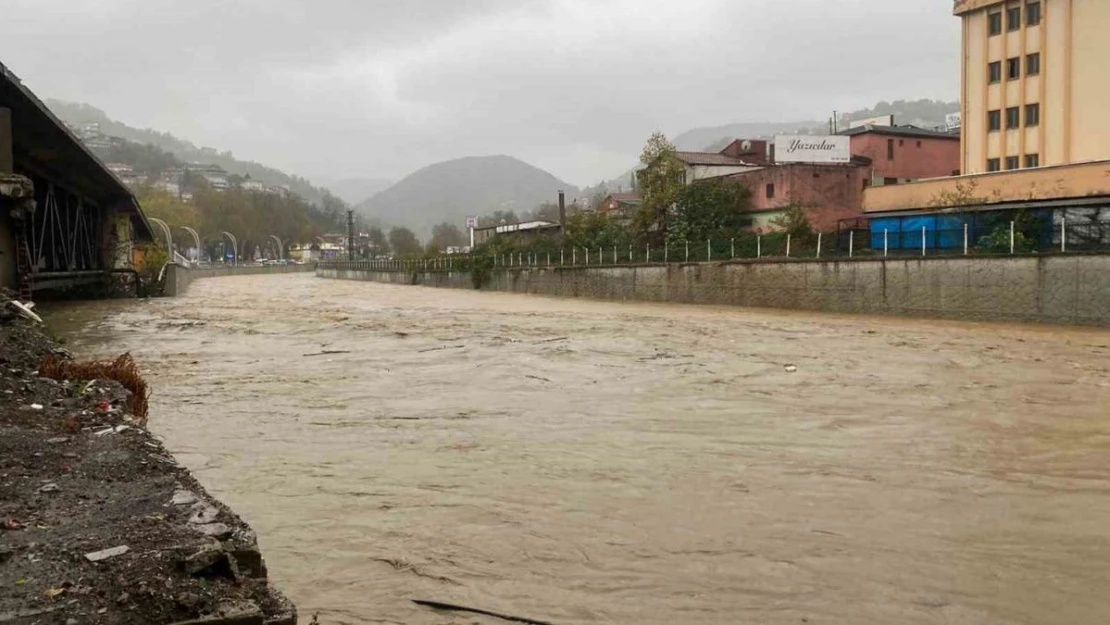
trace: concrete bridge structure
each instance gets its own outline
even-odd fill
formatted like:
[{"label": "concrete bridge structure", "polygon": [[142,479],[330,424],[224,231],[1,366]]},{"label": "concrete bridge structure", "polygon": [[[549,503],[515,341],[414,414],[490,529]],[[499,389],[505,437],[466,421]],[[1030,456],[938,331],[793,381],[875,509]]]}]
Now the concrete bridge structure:
[{"label": "concrete bridge structure", "polygon": [[6,67],[0,63],[0,286],[18,290],[22,299],[31,299],[36,291],[62,289],[107,282],[112,273],[133,271],[133,251],[136,244],[153,241],[152,229],[132,192]]}]

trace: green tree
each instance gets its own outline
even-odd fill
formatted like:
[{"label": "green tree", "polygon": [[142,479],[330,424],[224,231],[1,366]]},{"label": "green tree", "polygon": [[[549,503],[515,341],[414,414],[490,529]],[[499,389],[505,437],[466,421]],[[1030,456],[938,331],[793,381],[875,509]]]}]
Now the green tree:
[{"label": "green tree", "polygon": [[535,209],[531,215],[532,219],[554,223],[560,223],[560,213],[558,204],[551,202],[545,202]]},{"label": "green tree", "polygon": [[577,247],[591,249],[602,249],[608,251],[615,247],[623,251],[631,241],[628,231],[606,214],[594,212],[584,212],[568,217],[565,242],[568,247]]},{"label": "green tree", "polygon": [[422,251],[421,246],[416,236],[410,229],[402,227],[394,227],[389,234],[389,243],[394,253],[399,256],[412,256],[419,255]]},{"label": "green tree", "polygon": [[434,226],[432,232],[432,238],[428,246],[436,251],[443,251],[450,247],[460,247],[466,245],[467,238],[458,226],[449,222],[443,222]]},{"label": "green tree", "polygon": [[389,255],[391,249],[386,235],[382,228],[377,226],[372,226],[369,230],[368,234],[373,256],[376,257]]},{"label": "green tree", "polygon": [[734,182],[718,179],[711,179],[686,186],[678,192],[674,208],[667,216],[667,238],[673,244],[686,240],[701,241],[734,237],[741,234],[748,220],[746,213],[751,207],[751,192],[748,187]]},{"label": "green tree", "polygon": [[637,173],[637,188],[644,199],[633,220],[633,228],[640,236],[652,237],[654,233],[664,234],[667,213],[676,202],[680,192],[685,184],[685,166],[678,157],[674,146],[662,133],[655,133],[648,140],[641,155],[640,160],[644,168]]},{"label": "green tree", "polygon": [[789,235],[795,244],[806,245],[816,242],[816,234],[809,221],[804,208],[800,205],[792,204],[787,207],[784,213],[771,221],[771,225],[783,233]]}]

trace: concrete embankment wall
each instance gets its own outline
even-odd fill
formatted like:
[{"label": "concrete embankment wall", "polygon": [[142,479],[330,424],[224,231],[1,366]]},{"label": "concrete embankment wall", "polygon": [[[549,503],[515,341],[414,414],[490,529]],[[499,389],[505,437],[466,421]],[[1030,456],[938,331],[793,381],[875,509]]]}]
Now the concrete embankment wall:
[{"label": "concrete embankment wall", "polygon": [[171,297],[182,296],[193,281],[204,278],[244,275],[275,274],[311,272],[315,270],[315,264],[297,265],[236,266],[203,268],[189,268],[176,264],[168,266],[166,270],[164,295]]},{"label": "concrete embankment wall", "polygon": [[[860,313],[991,321],[1009,321],[1110,326],[1110,255],[1056,255],[995,258],[969,258],[754,261],[715,263],[597,267],[511,268],[493,270],[482,290],[601,299],[745,306],[843,313]],[[320,277],[451,288],[474,289],[471,275],[460,272],[413,273],[323,268],[316,270]]]}]

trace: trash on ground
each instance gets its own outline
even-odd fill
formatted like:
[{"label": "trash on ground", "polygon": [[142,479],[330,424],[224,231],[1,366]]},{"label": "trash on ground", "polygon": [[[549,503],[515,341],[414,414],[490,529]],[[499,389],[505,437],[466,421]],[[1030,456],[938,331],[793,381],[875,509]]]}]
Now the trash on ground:
[{"label": "trash on ground", "polygon": [[85,558],[92,562],[97,562],[105,560],[125,554],[129,551],[129,547],[125,545],[119,546],[91,553],[85,554]]}]

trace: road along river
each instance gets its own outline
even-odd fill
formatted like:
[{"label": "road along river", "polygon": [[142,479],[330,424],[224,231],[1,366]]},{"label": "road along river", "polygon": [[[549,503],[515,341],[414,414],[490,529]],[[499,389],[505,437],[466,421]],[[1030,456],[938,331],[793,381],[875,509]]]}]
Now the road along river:
[{"label": "road along river", "polygon": [[899,623],[1066,624],[1104,622],[1110,605],[1110,335],[1107,331],[864,318],[718,308],[606,303],[326,280],[295,274],[203,279],[181,299],[83,304],[53,315],[75,350],[86,356],[131,350],[148,371],[153,388],[151,427],[208,488],[256,528],[273,577],[307,616],[319,610],[321,623],[501,623],[484,617],[438,613],[412,604],[411,599],[446,601],[561,624]]}]

